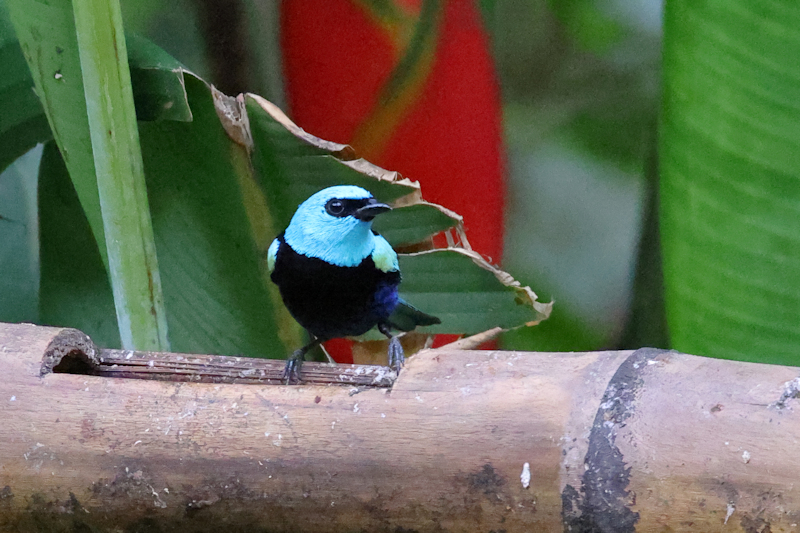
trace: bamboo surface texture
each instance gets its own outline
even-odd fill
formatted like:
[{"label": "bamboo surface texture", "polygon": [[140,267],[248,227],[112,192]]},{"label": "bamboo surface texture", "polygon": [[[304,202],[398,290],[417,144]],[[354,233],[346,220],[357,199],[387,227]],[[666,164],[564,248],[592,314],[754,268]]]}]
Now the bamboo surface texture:
[{"label": "bamboo surface texture", "polygon": [[306,364],[301,385],[278,385],[284,361],[97,350],[86,336],[74,330],[0,323],[0,531],[275,531],[340,532],[516,531],[629,532],[637,531],[758,532],[800,531],[800,463],[797,368],[724,361],[650,349],[632,352],[534,353],[440,349],[421,352],[410,359],[398,377],[382,367]]}]

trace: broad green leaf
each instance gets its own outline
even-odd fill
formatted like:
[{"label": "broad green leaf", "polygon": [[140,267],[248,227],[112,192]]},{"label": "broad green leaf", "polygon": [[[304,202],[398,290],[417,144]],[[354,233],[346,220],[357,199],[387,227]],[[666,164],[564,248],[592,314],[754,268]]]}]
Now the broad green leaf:
[{"label": "broad green leaf", "polygon": [[39,236],[37,204],[36,199],[38,168],[41,155],[41,147],[36,147],[20,158],[0,174],[0,244],[0,310],[0,322],[36,322],[38,318],[39,255]]},{"label": "broad green leaf", "polygon": [[400,295],[421,309],[440,318],[441,324],[424,328],[425,332],[473,334],[498,326],[507,329],[536,324],[549,316],[552,304],[541,304],[529,287],[523,287],[506,273],[487,263],[479,254],[460,248],[450,248],[400,255],[400,266],[403,277]]},{"label": "broad green leaf", "polygon": [[176,351],[282,358],[288,353],[278,335],[276,304],[268,290],[257,239],[258,230],[251,225],[247,210],[259,212],[258,200],[245,197],[244,192],[256,190],[245,148],[233,142],[226,134],[216,113],[210,88],[194,76],[186,75],[186,85],[193,121],[188,123],[169,121],[140,123],[140,133],[167,315],[171,348]]},{"label": "broad green leaf", "polygon": [[[348,146],[320,140],[294,125],[283,112],[269,102],[254,95],[248,95],[245,104],[253,146],[252,158],[259,180],[271,205],[270,211],[277,228],[283,229],[288,223],[294,211],[301,202],[316,191],[329,186],[345,183],[342,179],[362,179],[361,185],[372,184],[371,180],[354,172],[335,156],[345,160],[352,160],[354,156],[352,149]],[[394,193],[396,197],[406,193]]]},{"label": "broad green leaf", "polygon": [[398,208],[375,219],[374,228],[396,248],[413,245],[424,241],[433,235],[448,230],[461,222],[461,218],[449,211],[438,206],[425,202],[421,202]]},{"label": "broad green leaf", "polygon": [[[200,119],[190,124],[142,124],[143,145],[149,186],[154,203],[155,230],[161,253],[172,345],[175,350],[282,357],[286,352],[279,340],[273,318],[282,314],[273,311],[271,297],[265,285],[259,257],[244,210],[258,203],[249,198],[243,202],[242,191],[250,179],[250,191],[257,190],[242,148],[227,139],[215,114],[209,88],[193,78]],[[51,196],[47,196],[42,212],[67,213],[56,219],[48,218],[47,237],[43,248],[42,319],[48,323],[82,328],[103,346],[120,346],[110,289],[102,269],[93,268],[91,252],[99,253],[96,243],[77,222],[75,228],[62,222],[80,217],[79,204],[66,202],[49,209]],[[143,41],[134,39],[131,59],[140,107],[158,110],[159,106],[183,110],[178,115],[147,113],[147,118],[186,120],[192,117],[184,87],[184,70],[160,50]],[[47,169],[54,167],[51,162],[42,171],[47,180],[43,195],[55,187],[61,187],[58,198],[64,198],[66,189],[73,190],[68,182],[57,183]],[[287,345],[297,345],[300,335],[281,332]],[[80,250],[69,257],[82,260],[80,264],[63,260],[69,250]],[[175,104],[163,106],[165,92]],[[177,200],[173,203],[158,202],[168,198]],[[61,172],[58,177],[64,180],[67,172]]]},{"label": "broad green leaf", "polygon": [[[80,61],[71,0],[6,0],[17,37],[28,64],[39,97],[81,203],[93,232],[99,242],[104,243],[105,238],[99,200]],[[100,254],[107,265],[105,246],[100,246]]]},{"label": "broad green leaf", "polygon": [[0,172],[38,143],[53,137],[39,100],[33,90],[34,84],[7,13],[4,3],[0,3],[0,63],[3,67],[0,79]]},{"label": "broad green leaf", "polygon": [[185,91],[184,72],[188,70],[176,60],[150,41],[136,34],[127,34],[126,39],[128,46],[128,59],[131,71],[131,79],[136,107],[137,118],[144,121],[161,120],[192,121],[192,116]]},{"label": "broad green leaf", "polygon": [[779,364],[800,364],[800,224],[800,3],[760,0],[667,1],[665,23],[663,100],[660,144],[662,209],[661,213],[667,317],[673,347],[687,353]]},{"label": "broad green leaf", "polygon": [[504,333],[501,342],[501,348],[508,350],[553,352],[562,351],[594,351],[599,346],[609,346],[609,334],[606,330],[589,327],[579,318],[579,314],[559,301],[549,318],[534,328],[520,328]]},{"label": "broad green leaf", "polygon": [[101,258],[99,249],[59,151],[53,141],[45,145],[39,172],[40,255],[41,273],[39,311],[39,324],[74,327],[90,335],[94,342],[100,346],[110,348],[120,348],[120,341],[113,297],[107,274]]}]

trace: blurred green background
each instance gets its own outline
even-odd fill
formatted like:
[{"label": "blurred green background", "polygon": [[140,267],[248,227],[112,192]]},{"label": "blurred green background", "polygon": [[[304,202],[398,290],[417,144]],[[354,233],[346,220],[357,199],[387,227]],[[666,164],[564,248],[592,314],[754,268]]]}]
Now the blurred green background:
[{"label": "blurred green background", "polygon": [[[509,187],[504,266],[514,275],[534,283],[541,297],[557,301],[551,318],[536,328],[509,333],[505,345],[536,350],[586,350],[604,348],[634,348],[643,345],[666,347],[667,341],[659,306],[645,306],[645,312],[654,312],[642,326],[631,322],[632,289],[639,241],[646,216],[647,164],[655,150],[658,104],[662,6],[659,0],[555,1],[496,2],[490,24],[502,90],[509,173]],[[644,295],[658,300],[661,287],[658,276],[643,287]],[[657,265],[657,259],[648,254],[647,263]]]}]

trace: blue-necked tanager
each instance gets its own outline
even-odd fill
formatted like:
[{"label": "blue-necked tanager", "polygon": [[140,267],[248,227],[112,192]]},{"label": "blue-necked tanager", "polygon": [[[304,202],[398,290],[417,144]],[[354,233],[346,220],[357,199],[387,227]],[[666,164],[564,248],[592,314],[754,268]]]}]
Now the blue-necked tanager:
[{"label": "blue-necked tanager", "polygon": [[439,319],[418,310],[399,297],[398,289],[401,279],[397,255],[389,243],[371,228],[373,219],[392,208],[378,201],[365,189],[354,186],[333,186],[315,193],[299,206],[285,231],[272,242],[268,251],[268,268],[286,306],[295,320],[309,332],[313,341],[290,354],[283,377],[288,383],[299,377],[299,370],[305,355],[309,350],[330,339],[362,335],[375,326],[390,339],[388,354],[389,366],[399,371],[405,361],[402,346],[391,330],[410,331],[416,327],[441,323]]}]

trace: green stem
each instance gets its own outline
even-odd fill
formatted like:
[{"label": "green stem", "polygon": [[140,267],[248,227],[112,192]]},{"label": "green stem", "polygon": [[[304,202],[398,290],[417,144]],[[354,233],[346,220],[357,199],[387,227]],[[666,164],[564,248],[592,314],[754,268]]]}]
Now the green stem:
[{"label": "green stem", "polygon": [[123,349],[168,351],[167,327],[146,188],[120,8],[118,0],[73,0],[73,7],[82,72],[109,264],[110,277]]}]

